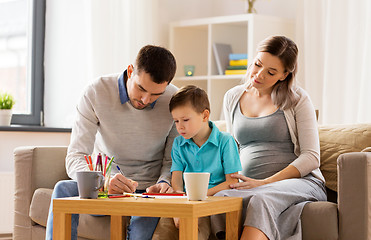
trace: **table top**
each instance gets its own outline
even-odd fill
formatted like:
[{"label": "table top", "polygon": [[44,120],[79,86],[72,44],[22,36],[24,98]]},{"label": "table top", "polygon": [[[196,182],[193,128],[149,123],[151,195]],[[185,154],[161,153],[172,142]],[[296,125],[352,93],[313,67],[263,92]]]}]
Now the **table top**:
[{"label": "table top", "polygon": [[54,199],[53,206],[53,211],[67,213],[69,214],[78,213],[110,215],[133,216],[164,217],[199,217],[241,210],[242,206],[242,198],[234,197],[216,197],[212,196],[203,201],[189,201],[184,198],[158,199],[154,198],[133,198],[133,197],[105,199],[81,199],[77,197],[64,198]]}]

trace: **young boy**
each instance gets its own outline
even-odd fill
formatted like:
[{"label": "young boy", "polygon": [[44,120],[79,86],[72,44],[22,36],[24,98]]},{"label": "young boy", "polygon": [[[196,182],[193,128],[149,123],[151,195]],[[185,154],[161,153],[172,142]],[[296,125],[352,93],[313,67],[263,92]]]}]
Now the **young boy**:
[{"label": "young boy", "polygon": [[174,141],[171,154],[172,158],[172,165],[171,169],[172,175],[171,185],[175,191],[184,191],[183,178],[183,172],[210,172],[210,177],[208,195],[209,197],[222,190],[229,189],[229,185],[239,181],[230,177],[231,173],[236,173],[242,169],[236,142],[230,134],[224,132],[220,132],[209,119],[210,113],[209,101],[205,91],[195,86],[189,85],[180,89],[170,100],[169,109],[175,122],[177,130],[180,135]]},{"label": "young boy", "polygon": [[[172,158],[172,165],[171,169],[172,175],[171,183],[174,191],[180,192],[184,192],[183,176],[183,172],[210,172],[209,188],[206,195],[211,196],[222,190],[229,189],[230,184],[239,182],[237,179],[233,179],[230,175],[242,170],[237,145],[234,139],[230,134],[219,131],[215,124],[209,121],[210,109],[208,97],[205,91],[195,86],[190,85],[181,88],[170,100],[169,109],[175,122],[177,130],[180,135],[174,141],[171,154]],[[157,229],[154,236],[160,233],[159,239],[169,239],[159,232],[165,232]],[[208,225],[208,218],[202,218],[199,225]],[[209,235],[199,231],[199,239],[203,238],[207,239]],[[199,226],[199,230],[204,231],[210,231],[208,226]],[[175,227],[178,227],[178,219],[174,218]],[[158,228],[162,228],[160,223],[166,220],[161,219]]]}]

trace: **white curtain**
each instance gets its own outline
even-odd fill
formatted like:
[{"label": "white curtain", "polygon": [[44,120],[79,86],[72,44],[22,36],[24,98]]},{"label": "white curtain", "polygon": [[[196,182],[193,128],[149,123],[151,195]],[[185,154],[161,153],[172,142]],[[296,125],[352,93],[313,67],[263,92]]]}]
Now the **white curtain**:
[{"label": "white curtain", "polygon": [[112,0],[108,1],[95,0],[86,2],[90,7],[90,20],[88,21],[91,32],[91,47],[90,51],[92,55],[92,72],[94,76],[100,76],[101,74],[121,71],[126,68],[128,64],[134,63],[135,58],[140,48],[147,44],[159,44],[158,23],[158,0],[138,0],[134,1],[128,0]]},{"label": "white curtain", "polygon": [[302,0],[299,6],[298,23],[299,34],[303,37],[298,39],[302,49],[300,61],[305,70],[301,72],[301,76],[304,80],[303,84],[310,94],[315,105],[320,111],[320,122],[324,124],[341,124],[367,122],[371,123],[371,33],[371,2],[367,0]]},{"label": "white curtain", "polygon": [[65,0],[61,1],[47,0],[46,5],[45,54],[44,62],[45,68],[45,126],[71,127],[74,119],[75,107],[78,102],[83,89],[97,77],[106,74],[120,72],[126,69],[127,65],[133,63],[137,53],[141,47],[147,44],[159,44],[158,18],[158,0],[112,0],[108,1],[98,0]]}]

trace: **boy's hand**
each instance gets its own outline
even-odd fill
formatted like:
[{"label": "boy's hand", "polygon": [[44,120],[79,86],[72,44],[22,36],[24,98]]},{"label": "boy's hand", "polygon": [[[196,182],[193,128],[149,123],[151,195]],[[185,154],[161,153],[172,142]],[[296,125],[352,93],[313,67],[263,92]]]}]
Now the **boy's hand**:
[{"label": "boy's hand", "polygon": [[137,187],[138,187],[138,183],[137,182],[125,177],[122,174],[118,173],[110,180],[109,187],[109,194],[123,194],[121,193],[126,192],[130,193],[135,192]]},{"label": "boy's hand", "polygon": [[173,190],[172,193],[186,194],[184,193],[186,192],[179,190]]},{"label": "boy's hand", "polygon": [[151,186],[146,189],[146,192],[151,193],[169,193],[173,192],[173,190],[171,186],[168,183],[162,182]]},{"label": "boy's hand", "polygon": [[179,220],[181,219],[177,218],[173,218],[175,227],[179,229]]}]

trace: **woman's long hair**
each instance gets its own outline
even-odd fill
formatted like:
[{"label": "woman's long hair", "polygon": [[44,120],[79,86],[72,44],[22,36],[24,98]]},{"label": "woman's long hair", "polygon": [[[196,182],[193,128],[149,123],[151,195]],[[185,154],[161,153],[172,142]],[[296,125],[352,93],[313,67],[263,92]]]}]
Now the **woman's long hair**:
[{"label": "woman's long hair", "polygon": [[[288,73],[287,77],[282,81],[278,81],[273,87],[271,95],[273,103],[281,109],[285,110],[291,108],[297,103],[298,97],[294,90],[295,84],[295,78],[297,70],[297,63],[298,49],[296,45],[293,41],[288,38],[284,36],[271,36],[262,41],[257,48],[257,52],[267,52],[280,59],[285,69],[285,72]],[[251,82],[248,82],[247,89],[251,88]],[[250,74],[249,70],[246,77]]]}]

